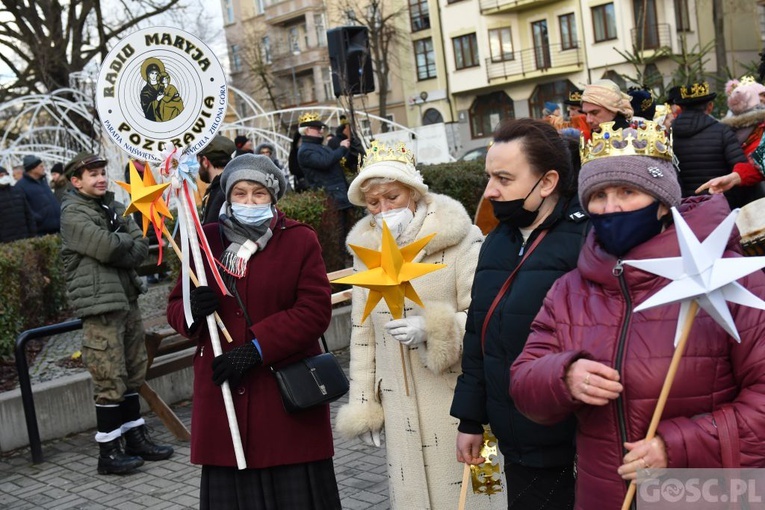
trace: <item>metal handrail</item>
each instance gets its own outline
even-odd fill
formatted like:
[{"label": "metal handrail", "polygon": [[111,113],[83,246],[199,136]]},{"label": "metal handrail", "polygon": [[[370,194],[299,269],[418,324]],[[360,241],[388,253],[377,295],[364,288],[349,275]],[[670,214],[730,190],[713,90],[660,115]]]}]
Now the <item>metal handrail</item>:
[{"label": "metal handrail", "polygon": [[15,345],[15,359],[22,401],[32,456],[33,464],[43,463],[43,455],[32,390],[28,364],[26,357],[26,343],[31,340],[81,329],[82,325],[82,319],[75,319],[66,322],[40,327],[24,331],[17,337]]}]

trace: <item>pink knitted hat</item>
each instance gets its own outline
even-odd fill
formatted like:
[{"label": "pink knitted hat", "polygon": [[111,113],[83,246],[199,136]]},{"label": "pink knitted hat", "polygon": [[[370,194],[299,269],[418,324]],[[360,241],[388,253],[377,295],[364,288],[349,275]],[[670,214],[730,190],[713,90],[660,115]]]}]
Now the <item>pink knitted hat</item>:
[{"label": "pink knitted hat", "polygon": [[765,86],[759,83],[752,81],[741,83],[736,80],[731,80],[726,85],[726,91],[729,91],[727,102],[729,108],[734,115],[739,115],[747,112],[757,107],[760,103],[760,99],[759,94],[765,92]]}]

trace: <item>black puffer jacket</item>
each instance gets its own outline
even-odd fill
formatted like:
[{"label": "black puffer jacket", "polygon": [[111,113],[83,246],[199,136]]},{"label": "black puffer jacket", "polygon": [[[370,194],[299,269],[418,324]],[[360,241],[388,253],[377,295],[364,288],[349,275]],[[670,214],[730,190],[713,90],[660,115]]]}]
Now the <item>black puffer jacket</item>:
[{"label": "black puffer jacket", "polygon": [[3,219],[0,223],[0,242],[9,242],[34,236],[36,232],[35,221],[30,208],[22,192],[9,185],[0,186],[0,217]]},{"label": "black puffer jacket", "polygon": [[[707,115],[704,111],[687,109],[675,119],[672,127],[674,151],[679,163],[679,178],[683,197],[695,195],[695,190],[710,179],[728,174],[733,171],[734,164],[748,161],[733,131],[727,126]],[[753,199],[751,195],[755,187],[736,187],[725,193],[731,208],[741,207]]]},{"label": "black puffer jacket", "polygon": [[486,332],[485,344],[482,350],[481,333],[484,319],[501,287],[522,258],[523,237],[517,228],[501,223],[487,236],[481,250],[474,280],[463,345],[462,374],[458,379],[450,414],[460,420],[459,431],[467,433],[482,433],[481,423],[489,422],[507,462],[537,467],[560,467],[573,464],[575,423],[573,418],[550,427],[535,424],[518,412],[509,394],[510,367],[523,349],[533,320],[540,308],[547,291],[560,276],[575,268],[589,223],[577,199],[573,198],[568,203],[561,199],[553,212],[529,237],[527,245],[531,245],[542,229],[549,232],[518,271],[510,287],[493,313]]}]

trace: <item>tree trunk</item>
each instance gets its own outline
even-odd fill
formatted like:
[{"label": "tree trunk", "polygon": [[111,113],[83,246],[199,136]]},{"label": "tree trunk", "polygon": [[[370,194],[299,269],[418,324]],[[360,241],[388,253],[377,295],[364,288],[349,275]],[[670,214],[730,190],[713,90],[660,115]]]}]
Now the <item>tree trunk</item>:
[{"label": "tree trunk", "polygon": [[713,85],[716,90],[725,83],[728,77],[727,70],[727,55],[724,28],[724,9],[723,0],[713,0],[713,14],[715,41],[716,71],[717,83]]}]

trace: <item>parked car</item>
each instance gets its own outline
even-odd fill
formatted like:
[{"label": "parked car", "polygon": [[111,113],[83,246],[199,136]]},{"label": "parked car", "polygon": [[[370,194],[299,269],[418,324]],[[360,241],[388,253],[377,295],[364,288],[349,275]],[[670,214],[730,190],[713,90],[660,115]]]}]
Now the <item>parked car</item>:
[{"label": "parked car", "polygon": [[488,147],[478,147],[467,151],[461,156],[459,157],[457,161],[472,161],[485,160],[488,149]]}]

